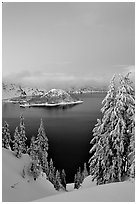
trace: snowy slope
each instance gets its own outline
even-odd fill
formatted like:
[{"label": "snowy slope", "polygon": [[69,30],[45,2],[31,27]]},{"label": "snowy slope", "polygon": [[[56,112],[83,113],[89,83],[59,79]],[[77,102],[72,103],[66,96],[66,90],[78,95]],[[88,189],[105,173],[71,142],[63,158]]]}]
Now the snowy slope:
[{"label": "snowy slope", "polygon": [[16,158],[13,152],[9,150],[3,149],[2,152],[2,200],[5,202],[25,202],[29,201],[44,202],[81,202],[79,201],[88,202],[130,202],[134,201],[135,195],[135,187],[134,182],[128,181],[97,186],[96,186],[95,182],[91,182],[91,176],[88,176],[84,181],[80,189],[74,189],[74,184],[67,184],[67,192],[61,191],[60,192],[56,191],[53,186],[46,178],[45,174],[40,176],[40,178],[36,181],[31,177],[26,174],[25,178],[22,177],[22,170],[25,165],[25,172],[27,172],[27,168],[30,163],[30,158],[27,154],[23,155],[21,159]]},{"label": "snowy slope", "polygon": [[[135,188],[134,183],[127,181],[126,182],[107,184],[98,186],[90,187],[88,184],[88,188],[81,188],[78,190],[67,192],[57,195],[46,197],[42,199],[36,200],[36,202],[133,202],[135,197]],[[71,184],[69,187],[70,188]]]},{"label": "snowy slope", "polygon": [[32,201],[40,198],[58,193],[54,188],[52,184],[47,180],[45,175],[41,176],[37,181],[34,181],[32,177],[28,176],[25,178],[22,177],[22,171],[25,164],[25,169],[27,169],[27,168],[30,163],[30,158],[27,154],[23,155],[21,159],[16,158],[13,153],[14,152],[4,149],[2,151],[2,199],[5,203],[6,201],[13,202],[21,202]]}]

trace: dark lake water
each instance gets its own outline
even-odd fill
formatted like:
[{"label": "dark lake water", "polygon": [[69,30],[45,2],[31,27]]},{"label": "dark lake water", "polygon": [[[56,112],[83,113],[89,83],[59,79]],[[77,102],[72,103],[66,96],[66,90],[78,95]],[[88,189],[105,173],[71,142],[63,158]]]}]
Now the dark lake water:
[{"label": "dark lake water", "polygon": [[2,108],[2,122],[7,121],[12,137],[16,126],[19,126],[19,120],[20,114],[23,114],[26,129],[26,133],[28,140],[28,144],[32,135],[36,136],[40,123],[41,117],[43,120],[45,131],[49,140],[49,146],[48,157],[53,159],[54,164],[56,168],[60,170],[64,168],[67,175],[66,180],[67,178],[67,183],[74,181],[74,175],[80,165],[82,169],[82,167],[84,162],[88,162],[90,156],[89,151],[91,147],[90,145],[90,141],[92,137],[92,129],[93,129],[97,119],[101,117],[102,115],[100,111],[102,105],[101,103],[106,94],[102,93],[94,93],[96,94],[91,94],[80,96],[84,101],[84,103],[68,108],[64,109],[60,108],[46,108],[41,107],[21,108],[16,104],[7,103],[3,103]]}]

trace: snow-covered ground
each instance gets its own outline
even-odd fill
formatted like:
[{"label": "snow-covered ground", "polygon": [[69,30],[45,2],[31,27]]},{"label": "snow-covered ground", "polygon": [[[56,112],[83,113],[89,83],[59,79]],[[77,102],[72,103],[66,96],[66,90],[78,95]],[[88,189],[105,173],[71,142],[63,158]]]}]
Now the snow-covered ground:
[{"label": "snow-covered ground", "polygon": [[[47,197],[35,201],[40,202],[134,202],[135,200],[135,188],[134,183],[127,181],[126,182],[107,184],[93,187],[92,185],[87,187],[83,187],[78,190],[74,190],[70,192],[66,192],[61,194]],[[88,184],[91,181],[89,176],[88,180]]]},{"label": "snow-covered ground", "polygon": [[30,162],[30,158],[27,154],[22,156],[20,159],[16,158],[12,151],[7,150],[3,148],[2,155],[2,201],[7,202],[23,202],[32,201],[40,198],[58,193],[54,188],[52,184],[47,180],[45,175],[41,176],[37,181],[34,181],[32,177],[26,175],[26,179],[22,177],[22,172],[25,165],[26,172]]},{"label": "snow-covered ground", "polygon": [[74,189],[74,184],[67,184],[67,192],[61,191],[59,192],[55,190],[53,186],[46,178],[45,174],[41,175],[35,182],[32,177],[26,174],[25,178],[22,177],[22,172],[25,165],[25,172],[27,172],[27,169],[30,163],[30,158],[27,154],[23,155],[21,159],[16,158],[13,152],[9,150],[3,149],[2,154],[2,200],[5,202],[25,202],[29,201],[44,202],[76,202],[74,201],[81,202],[79,201],[88,202],[133,202],[135,198],[135,185],[133,181],[128,181],[97,186],[96,186],[95,182],[91,182],[91,176],[88,176],[84,181],[80,189]]}]

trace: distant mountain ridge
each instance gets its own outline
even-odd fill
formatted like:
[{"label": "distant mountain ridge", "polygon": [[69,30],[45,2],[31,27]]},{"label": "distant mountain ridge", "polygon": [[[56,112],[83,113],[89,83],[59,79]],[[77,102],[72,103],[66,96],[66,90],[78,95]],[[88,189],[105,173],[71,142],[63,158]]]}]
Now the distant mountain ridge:
[{"label": "distant mountain ridge", "polygon": [[46,89],[40,89],[36,88],[26,87],[19,85],[17,85],[13,83],[9,84],[4,82],[2,84],[2,99],[8,99],[16,97],[31,96],[39,95],[43,95],[47,92]]},{"label": "distant mountain ridge", "polygon": [[2,94],[3,98],[3,102],[9,102],[13,103],[20,104],[20,107],[29,107],[34,106],[32,107],[45,106],[51,107],[60,106],[66,106],[75,105],[83,102],[84,101],[80,100],[75,96],[75,97],[65,91],[61,89],[51,89],[51,90],[47,92],[45,89],[31,88],[27,87],[23,87],[19,85],[13,84],[8,84],[4,83],[2,84],[3,88]]},{"label": "distant mountain ridge", "polygon": [[93,87],[88,86],[88,87],[75,88],[75,87],[67,89],[67,91],[65,91],[61,89],[52,89],[48,91],[46,89],[40,88],[25,87],[25,86],[18,85],[14,83],[7,83],[3,82],[2,85],[2,99],[12,99],[18,97],[27,97],[34,96],[32,97],[38,96],[42,98],[43,97],[48,98],[49,101],[56,100],[63,101],[61,100],[69,101],[73,101],[71,95],[76,94],[76,95],[79,94],[91,93],[98,92],[106,92],[106,90],[102,88],[103,89],[97,89]]}]

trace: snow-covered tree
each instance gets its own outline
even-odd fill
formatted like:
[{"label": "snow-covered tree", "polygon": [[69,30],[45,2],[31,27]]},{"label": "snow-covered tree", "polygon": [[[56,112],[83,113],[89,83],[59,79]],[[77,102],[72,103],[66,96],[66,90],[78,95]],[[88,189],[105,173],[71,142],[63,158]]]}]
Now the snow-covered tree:
[{"label": "snow-covered tree", "polygon": [[60,176],[62,186],[65,188],[66,191],[66,177],[65,170],[63,169]]},{"label": "snow-covered tree", "polygon": [[51,157],[49,164],[49,174],[47,175],[50,182],[53,184],[55,183],[55,179],[56,173],[55,167],[54,167],[52,158]]},{"label": "snow-covered tree", "polygon": [[37,144],[36,146],[36,141],[34,135],[31,139],[30,147],[29,150],[29,154],[32,160],[30,168],[30,172],[32,176],[33,175],[35,181],[37,178],[38,178],[41,172],[41,168],[39,158],[39,153]]},{"label": "snow-covered tree", "polygon": [[74,177],[74,189],[76,189],[80,188],[81,184],[83,180],[80,167],[79,168],[77,172]]},{"label": "snow-covered tree", "polygon": [[30,144],[30,147],[28,151],[30,156],[32,160],[35,160],[37,158],[38,154],[38,149],[35,141],[35,137],[33,136],[32,136]]},{"label": "snow-covered tree", "polygon": [[117,169],[115,167],[115,173],[120,181],[121,181],[123,177],[128,175],[129,169],[129,167],[131,162],[129,158],[129,153],[134,151],[134,146],[133,144],[133,149],[131,148],[132,144],[131,142],[131,138],[134,138],[135,118],[135,99],[134,90],[132,86],[132,83],[129,78],[129,73],[125,76],[120,76],[120,85],[117,92],[116,97],[115,115],[116,121],[117,123],[113,132],[112,132],[114,143],[113,142],[115,150],[116,148],[116,153],[114,158],[113,161],[115,162]]},{"label": "snow-covered tree", "polygon": [[26,144],[25,143],[27,139],[25,132],[25,127],[23,115],[21,115],[20,118],[20,124],[19,128],[20,132],[20,138],[22,145],[22,153],[26,153]]},{"label": "snow-covered tree", "polygon": [[121,77],[120,81],[120,85],[117,92],[115,90],[114,77],[112,80],[107,95],[103,101],[104,105],[101,110],[103,114],[102,120],[98,120],[98,122],[93,130],[93,138],[91,141],[92,147],[90,151],[92,155],[90,161],[90,174],[92,175],[92,179],[97,181],[97,184],[107,183],[115,181],[121,181],[127,173],[128,169],[128,156],[130,140],[132,129],[134,125],[133,117],[134,113],[134,95],[132,87],[130,85],[130,81],[128,75],[124,77]]},{"label": "snow-covered tree", "polygon": [[129,175],[131,178],[135,178],[135,129],[134,127],[133,133],[130,139],[129,156],[128,154],[129,164]]},{"label": "snow-covered tree", "polygon": [[[104,114],[102,120],[98,119],[97,120],[97,124],[96,124],[94,129],[93,130],[93,137],[90,143],[92,146],[90,152],[92,155],[90,161],[90,173],[92,177],[92,180],[96,179],[97,184],[99,184],[107,182],[108,178],[106,178],[108,174],[107,172],[109,168],[109,163],[111,159],[111,151],[109,147],[109,141],[110,133],[113,128],[113,119],[112,114],[114,110],[115,104],[115,86],[114,79],[115,81],[115,76],[114,76],[111,81],[110,84],[109,89],[106,96],[102,102],[102,104],[104,104],[102,109],[101,110],[102,113]],[[105,178],[104,176],[104,172],[106,172],[105,174]]]},{"label": "snow-covered tree", "polygon": [[62,188],[61,182],[60,173],[57,169],[55,178],[55,182],[54,186],[56,190],[60,190],[61,186]]},{"label": "snow-covered tree", "polygon": [[4,126],[2,128],[2,147],[8,149],[10,149],[10,145],[11,137],[9,129],[9,126],[7,122],[5,120]]},{"label": "snow-covered tree", "polygon": [[85,162],[84,165],[84,169],[82,173],[83,177],[83,181],[89,174],[87,168],[87,166]]},{"label": "snow-covered tree", "polygon": [[22,155],[22,141],[20,139],[20,134],[18,130],[18,127],[16,127],[14,135],[13,145],[13,149],[17,158],[20,158]]},{"label": "snow-covered tree", "polygon": [[32,174],[35,181],[40,175],[41,173],[41,166],[40,166],[38,157],[36,158],[34,159],[36,160],[33,160],[30,167],[30,170],[31,176]]},{"label": "snow-covered tree", "polygon": [[36,139],[36,143],[38,148],[39,154],[39,159],[43,170],[45,173],[45,169],[48,167],[48,163],[47,159],[48,153],[47,154],[48,148],[48,139],[45,132],[43,122],[41,118],[40,128],[38,130],[38,134]]}]

